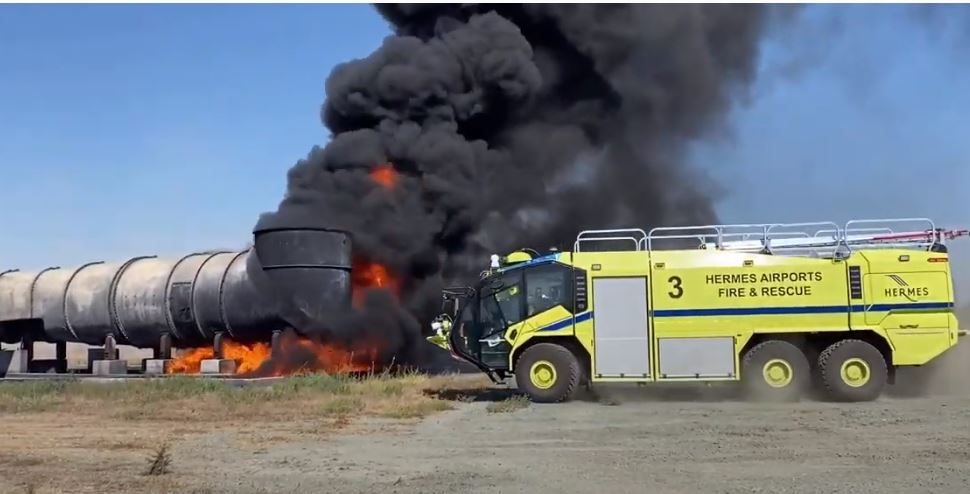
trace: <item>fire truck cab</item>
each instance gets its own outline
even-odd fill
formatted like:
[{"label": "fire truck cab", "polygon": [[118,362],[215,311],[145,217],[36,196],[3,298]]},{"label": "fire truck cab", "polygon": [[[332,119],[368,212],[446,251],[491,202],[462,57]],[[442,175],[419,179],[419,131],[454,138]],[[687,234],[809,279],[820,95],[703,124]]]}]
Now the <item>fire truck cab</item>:
[{"label": "fire truck cab", "polygon": [[514,375],[518,388],[538,403],[568,400],[580,384],[607,382],[647,382],[736,381],[750,398],[777,401],[797,400],[813,384],[832,401],[865,401],[877,398],[898,367],[924,365],[957,344],[960,331],[953,311],[954,299],[946,242],[968,232],[939,230],[929,219],[853,220],[842,226],[831,223],[716,225],[663,228],[584,231],[578,235],[571,252],[552,252],[544,256],[528,249],[492,259],[492,264],[475,286],[446,291],[451,310],[435,319],[432,340],[497,379]]}]

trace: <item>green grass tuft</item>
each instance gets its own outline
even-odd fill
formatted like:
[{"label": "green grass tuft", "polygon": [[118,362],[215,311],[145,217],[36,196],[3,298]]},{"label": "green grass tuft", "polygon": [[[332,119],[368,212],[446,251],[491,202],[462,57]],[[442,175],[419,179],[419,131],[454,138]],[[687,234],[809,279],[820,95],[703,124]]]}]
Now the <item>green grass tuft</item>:
[{"label": "green grass tuft", "polygon": [[453,405],[447,401],[435,399],[429,399],[420,401],[397,403],[392,404],[381,412],[380,415],[387,418],[402,419],[407,419],[422,418],[431,414],[452,409]]},{"label": "green grass tuft", "polygon": [[366,407],[363,401],[360,397],[346,396],[338,396],[322,405],[320,412],[326,416],[335,416],[340,417],[359,413]]}]

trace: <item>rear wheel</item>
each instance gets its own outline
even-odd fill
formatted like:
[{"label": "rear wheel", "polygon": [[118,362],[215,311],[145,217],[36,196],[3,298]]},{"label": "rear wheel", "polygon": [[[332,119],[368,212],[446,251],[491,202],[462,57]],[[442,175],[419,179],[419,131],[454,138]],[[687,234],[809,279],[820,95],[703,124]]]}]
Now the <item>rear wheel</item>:
[{"label": "rear wheel", "polygon": [[747,351],[743,357],[741,381],[747,398],[762,401],[772,401],[781,402],[798,400],[810,382],[810,368],[808,360],[800,349],[789,342],[778,340],[770,340],[758,344]]},{"label": "rear wheel", "polygon": [[882,353],[874,346],[862,340],[847,339],[836,342],[825,349],[818,358],[818,369],[823,391],[827,398],[837,401],[849,402],[868,401],[876,399],[882,392],[888,380],[888,368]]},{"label": "rear wheel", "polygon": [[560,345],[549,343],[540,343],[526,349],[516,363],[515,375],[518,388],[526,393],[532,401],[543,403],[561,402],[569,399],[574,393],[581,379],[580,363],[574,354],[568,349]]}]

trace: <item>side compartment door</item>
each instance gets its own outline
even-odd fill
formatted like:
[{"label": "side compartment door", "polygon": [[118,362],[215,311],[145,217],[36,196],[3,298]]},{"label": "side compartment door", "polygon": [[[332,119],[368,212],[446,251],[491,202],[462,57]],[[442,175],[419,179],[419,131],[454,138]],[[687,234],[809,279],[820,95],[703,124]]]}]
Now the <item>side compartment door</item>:
[{"label": "side compartment door", "polygon": [[922,251],[883,250],[870,250],[859,255],[867,259],[871,272],[863,275],[864,321],[869,326],[877,326],[885,331],[893,347],[892,364],[897,365],[923,365],[956,343],[956,332],[951,328],[953,300],[947,264],[931,261],[939,255]]},{"label": "side compartment door", "polygon": [[869,325],[878,325],[885,329],[940,330],[949,328],[952,297],[948,272],[927,261],[928,254],[917,252],[900,254],[896,252],[865,253],[871,272],[864,275],[865,322]]},{"label": "side compartment door", "polygon": [[648,279],[644,276],[637,277],[601,277],[592,279],[592,293],[595,315],[593,320],[595,360],[594,376],[598,378],[607,377],[621,377],[639,378],[650,377],[650,332],[648,316]]}]

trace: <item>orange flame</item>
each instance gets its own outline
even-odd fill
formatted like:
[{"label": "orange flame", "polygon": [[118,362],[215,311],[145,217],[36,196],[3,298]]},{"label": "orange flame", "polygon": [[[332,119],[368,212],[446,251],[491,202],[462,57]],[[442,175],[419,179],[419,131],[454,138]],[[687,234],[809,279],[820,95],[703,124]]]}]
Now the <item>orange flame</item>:
[{"label": "orange flame", "polygon": [[261,376],[282,376],[296,373],[317,372],[323,372],[331,374],[339,374],[357,372],[366,372],[374,369],[379,352],[377,346],[371,346],[354,351],[335,345],[321,343],[310,339],[289,337],[280,339],[279,358],[274,358],[266,361],[252,373]]},{"label": "orange flame", "polygon": [[[223,340],[223,358],[235,360],[237,365],[236,374],[251,377],[276,377],[306,372],[323,372],[331,374],[371,371],[376,364],[380,348],[375,345],[362,345],[356,350],[347,349],[336,345],[319,342],[287,332],[279,340],[279,345],[275,353],[268,343],[241,344],[228,340]],[[202,360],[214,358],[214,351],[212,347],[202,347],[188,350],[173,360],[168,370],[169,374],[199,373]]]},{"label": "orange flame", "polygon": [[369,177],[387,189],[391,189],[396,185],[398,178],[398,173],[390,163],[386,163],[378,165],[369,172]]},{"label": "orange flame", "polygon": [[201,348],[195,348],[187,350],[179,356],[175,356],[171,362],[169,367],[166,373],[173,374],[198,373],[201,367],[201,361],[214,358],[214,349],[211,347],[203,347]]},{"label": "orange flame", "polygon": [[352,292],[353,304],[358,307],[366,290],[371,289],[381,289],[390,290],[396,298],[400,292],[400,282],[390,271],[387,267],[381,264],[357,258],[353,261],[352,276]]},{"label": "orange flame", "polygon": [[[223,358],[235,360],[237,365],[236,373],[246,373],[254,371],[259,368],[262,363],[270,357],[271,353],[270,345],[263,343],[257,343],[249,345],[234,342],[230,340],[223,340]],[[214,347],[202,347],[188,350],[182,355],[174,359],[169,368],[169,373],[199,373],[202,360],[214,358]]]},{"label": "orange flame", "polygon": [[[354,306],[359,307],[365,291],[373,288],[390,290],[396,298],[399,294],[400,286],[399,281],[390,271],[387,267],[382,264],[359,258],[353,260],[352,281],[352,297]],[[398,178],[398,174],[392,163],[383,163],[374,167],[369,173],[370,178],[385,188],[390,189],[396,185]]]}]

